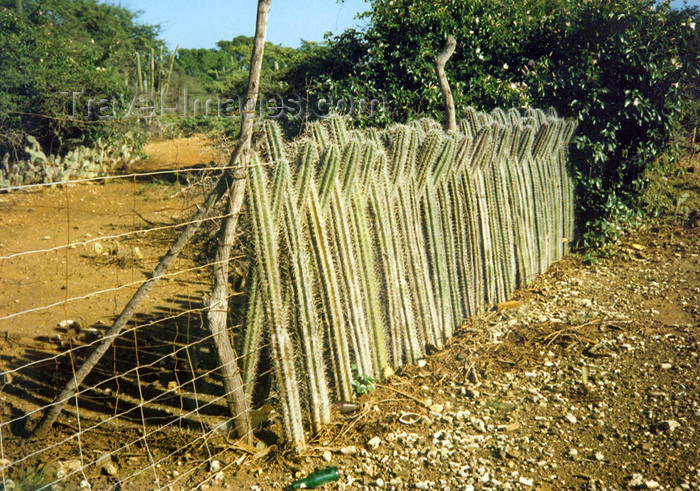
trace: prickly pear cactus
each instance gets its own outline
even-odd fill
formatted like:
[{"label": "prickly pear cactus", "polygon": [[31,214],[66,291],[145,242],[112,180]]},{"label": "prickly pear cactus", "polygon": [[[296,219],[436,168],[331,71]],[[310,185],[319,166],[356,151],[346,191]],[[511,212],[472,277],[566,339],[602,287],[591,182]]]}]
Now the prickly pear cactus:
[{"label": "prickly pear cactus", "polygon": [[98,139],[94,148],[80,146],[70,151],[63,157],[56,155],[47,155],[42,151],[37,139],[28,134],[27,139],[28,144],[25,148],[25,153],[30,157],[26,160],[22,160],[9,164],[9,154],[6,154],[0,167],[0,190],[18,188],[28,185],[40,184],[63,183],[69,180],[84,179],[91,179],[110,175],[117,168],[128,166],[134,162],[134,147],[126,143],[117,148],[109,145]]}]

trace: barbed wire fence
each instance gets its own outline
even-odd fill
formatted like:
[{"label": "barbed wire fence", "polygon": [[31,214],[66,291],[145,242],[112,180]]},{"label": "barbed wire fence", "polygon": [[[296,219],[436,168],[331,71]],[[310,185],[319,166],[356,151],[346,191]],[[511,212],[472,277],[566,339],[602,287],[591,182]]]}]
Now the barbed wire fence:
[{"label": "barbed wire fence", "polygon": [[[195,487],[210,481],[224,482],[224,470],[264,456],[269,449],[257,448],[231,438],[235,416],[228,410],[212,336],[205,324],[211,271],[217,264],[209,250],[212,233],[227,216],[222,205],[210,216],[196,220],[189,219],[215,181],[200,179],[237,168],[231,165],[202,166],[79,179],[60,185],[53,183],[10,186],[0,199],[7,236],[0,240],[0,347],[0,483],[3,489],[94,487],[99,489]],[[206,228],[167,272],[126,328],[109,340],[104,336],[125,299],[147,281],[153,268],[179,231],[193,223]],[[63,401],[52,400],[97,345],[112,340],[111,347],[68,402],[52,430],[42,439],[29,438],[41,415]],[[227,302],[234,307],[229,315],[230,335],[233,339],[242,322],[243,292],[234,290]],[[98,195],[119,196],[119,203],[107,208],[101,199],[87,199],[99,183]],[[274,421],[274,411],[251,411],[254,420]],[[25,294],[36,287],[42,292],[28,298],[13,300],[13,292]],[[42,213],[18,226],[30,209],[43,209]],[[39,247],[33,237],[55,241],[50,247]],[[114,305],[111,315],[94,305]],[[20,241],[22,227],[27,228],[27,238]],[[269,370],[260,372],[259,380],[270,376]],[[263,394],[261,404],[275,395]],[[269,343],[257,347],[264,352]],[[245,282],[245,272],[238,279]]]}]

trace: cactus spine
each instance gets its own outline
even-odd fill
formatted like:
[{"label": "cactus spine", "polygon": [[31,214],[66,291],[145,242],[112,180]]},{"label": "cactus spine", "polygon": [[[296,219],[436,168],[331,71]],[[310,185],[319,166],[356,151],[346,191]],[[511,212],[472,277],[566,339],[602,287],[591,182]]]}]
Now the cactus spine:
[{"label": "cactus spine", "polygon": [[[348,130],[345,120],[336,116],[309,125],[306,138],[287,146],[276,123],[265,123],[259,147],[272,166],[270,191],[265,182],[265,172],[257,166],[252,178],[250,203],[256,263],[251,281],[243,363],[249,394],[255,380],[257,359],[264,327],[270,325],[276,374],[282,400],[285,431],[289,439],[303,445],[303,421],[308,421],[315,432],[329,419],[329,397],[353,398],[351,363],[362,373],[382,378],[387,368],[413,362],[424,354],[427,346],[442,347],[463,318],[508,297],[516,286],[525,284],[565,253],[573,225],[573,188],[566,147],[576,126],[539,110],[495,110],[488,115],[467,107],[459,132],[446,135],[434,121],[422,120],[381,130]],[[304,405],[292,393],[299,382],[310,395]],[[293,348],[302,351],[295,364],[291,356]]]}]

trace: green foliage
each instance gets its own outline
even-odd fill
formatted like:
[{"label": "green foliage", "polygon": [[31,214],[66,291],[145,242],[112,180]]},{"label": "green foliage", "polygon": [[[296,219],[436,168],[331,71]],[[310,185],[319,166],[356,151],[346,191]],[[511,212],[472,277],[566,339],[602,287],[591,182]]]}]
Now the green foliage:
[{"label": "green foliage", "polygon": [[675,129],[682,127],[691,132],[700,118],[700,79],[698,75],[700,44],[700,9],[691,6],[675,11],[668,3],[651,0],[527,0],[515,3],[509,0],[473,0],[465,3],[454,0],[371,0],[371,10],[363,15],[370,23],[366,31],[349,30],[329,40],[325,61],[316,60],[314,66],[325,66],[326,72],[310,71],[316,85],[335,95],[351,94],[357,97],[385,97],[392,120],[404,121],[426,115],[440,118],[444,110],[434,71],[434,58],[450,34],[456,38],[458,48],[446,67],[457,108],[473,105],[486,110],[499,106],[513,107],[552,106],[563,116],[575,118],[580,123],[571,153],[576,180],[579,229],[584,246],[595,246],[615,238],[619,230],[635,221],[641,208],[640,192],[648,184],[644,173],[669,147]]},{"label": "green foliage", "polygon": [[364,373],[360,373],[356,365],[353,362],[352,366],[353,376],[352,386],[355,391],[356,395],[362,395],[370,392],[375,389],[375,381],[373,377]]},{"label": "green foliage", "polygon": [[[131,81],[135,80],[135,52],[150,53],[152,48],[160,48],[156,27],[137,24],[134,20],[135,14],[124,8],[91,0],[77,0],[69,2],[58,0],[25,0],[21,15],[14,10],[14,2],[6,1],[7,7],[0,10],[0,95],[0,153],[11,152],[15,158],[21,156],[26,135],[34,135],[47,153],[62,153],[79,144],[90,145],[99,138],[114,143],[127,131],[134,129],[132,122],[99,119],[95,114],[88,118],[87,104],[90,97],[123,96],[128,101],[131,95],[129,88]],[[76,117],[72,118],[73,107],[72,92],[84,93],[76,101]]]},{"label": "green foliage", "polygon": [[[250,61],[252,54],[254,37],[240,35],[229,41],[219,41],[215,49],[185,49],[179,50],[175,69],[181,74],[196,79],[202,89],[215,93],[242,97],[246,96]],[[298,57],[295,49],[281,46],[270,42],[266,42],[265,51],[260,81],[260,93],[265,94],[277,94],[285,91],[286,85],[283,81],[283,76],[290,65]]]}]

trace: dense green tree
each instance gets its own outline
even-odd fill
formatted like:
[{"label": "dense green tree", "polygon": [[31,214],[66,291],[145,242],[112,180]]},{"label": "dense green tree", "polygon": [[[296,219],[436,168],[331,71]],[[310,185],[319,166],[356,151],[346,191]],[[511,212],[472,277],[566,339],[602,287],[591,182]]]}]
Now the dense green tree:
[{"label": "dense green tree", "polygon": [[[105,98],[118,97],[123,105],[128,106],[136,78],[136,64],[135,53],[140,52],[146,58],[162,45],[157,36],[158,28],[135,23],[135,13],[121,7],[100,3],[95,0],[24,0],[21,14],[15,8],[16,2],[5,0],[0,12],[0,88],[0,154],[10,151],[17,155],[25,144],[25,135],[30,134],[38,139],[46,151],[59,152],[78,142],[86,142],[98,137],[120,137],[120,127],[113,121],[99,120],[107,111],[88,113],[87,108],[91,97]],[[75,98],[77,112],[73,118],[73,92],[81,94]],[[83,119],[94,119],[86,124]]]},{"label": "dense green tree", "polygon": [[456,38],[459,46],[446,68],[458,109],[470,104],[486,110],[496,107],[554,106],[561,115],[577,119],[580,124],[574,146],[581,231],[587,244],[615,237],[619,229],[615,222],[632,220],[640,210],[639,191],[645,187],[645,172],[668,147],[674,127],[692,99],[698,77],[692,73],[698,65],[697,34],[698,9],[673,10],[668,3],[651,0],[371,0],[371,10],[364,15],[370,26],[364,31],[348,31],[329,40],[328,71],[317,75],[317,84],[337,94],[353,94],[362,98],[384,96],[393,121],[426,115],[440,117],[443,111],[441,96],[434,73],[434,58],[450,34]]}]

